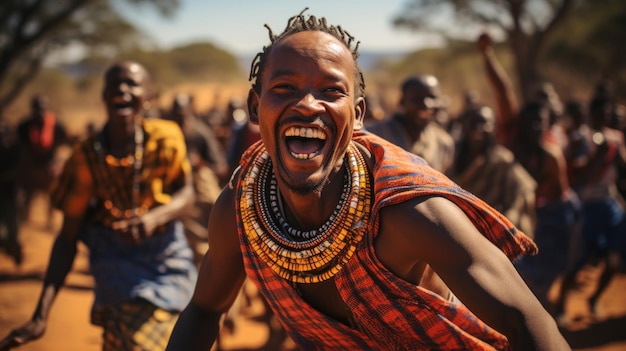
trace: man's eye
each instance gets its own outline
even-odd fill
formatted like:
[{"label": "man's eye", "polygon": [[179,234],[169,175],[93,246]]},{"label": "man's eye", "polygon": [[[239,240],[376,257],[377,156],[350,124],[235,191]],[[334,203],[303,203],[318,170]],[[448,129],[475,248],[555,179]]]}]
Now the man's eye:
[{"label": "man's eye", "polygon": [[334,94],[345,94],[345,92],[342,88],[336,87],[329,87],[325,89],[324,92]]},{"label": "man's eye", "polygon": [[295,91],[295,87],[291,85],[287,84],[278,84],[273,87],[272,90],[278,93],[290,93],[294,91]]}]

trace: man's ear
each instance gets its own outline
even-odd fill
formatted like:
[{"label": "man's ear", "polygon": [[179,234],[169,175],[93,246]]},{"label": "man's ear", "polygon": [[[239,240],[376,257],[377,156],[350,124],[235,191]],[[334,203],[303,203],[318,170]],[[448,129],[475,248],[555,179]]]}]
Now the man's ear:
[{"label": "man's ear", "polygon": [[257,93],[254,89],[250,89],[248,95],[247,102],[248,114],[250,122],[256,125],[258,125],[259,121],[258,110],[259,101],[259,97]]},{"label": "man's ear", "polygon": [[356,99],[355,108],[355,120],[353,129],[355,130],[359,130],[363,128],[366,109],[366,104],[365,99],[364,97],[360,97]]}]

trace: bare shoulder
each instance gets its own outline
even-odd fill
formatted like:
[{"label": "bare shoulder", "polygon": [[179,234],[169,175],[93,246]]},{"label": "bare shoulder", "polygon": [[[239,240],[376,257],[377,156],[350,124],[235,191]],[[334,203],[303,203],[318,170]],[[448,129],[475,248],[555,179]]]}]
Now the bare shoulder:
[{"label": "bare shoulder", "polygon": [[415,198],[384,208],[381,212],[381,222],[385,222],[389,227],[396,228],[405,228],[401,232],[414,237],[437,235],[446,230],[451,230],[460,224],[464,224],[470,221],[457,205],[449,200],[439,196],[424,196]]},{"label": "bare shoulder", "polygon": [[560,146],[554,142],[544,142],[543,144],[543,148],[544,150],[546,155],[549,159],[558,160],[564,159],[564,154]]},{"label": "bare shoulder", "polygon": [[411,267],[421,261],[428,263],[434,268],[460,264],[467,265],[474,259],[486,254],[491,254],[499,250],[488,241],[476,228],[467,216],[459,207],[449,200],[439,196],[431,196],[412,199],[386,208],[381,211],[381,221],[379,233],[376,242],[376,251],[382,263],[391,262],[390,266],[397,266],[396,270],[401,271],[402,267],[406,268]]},{"label": "bare shoulder", "polygon": [[236,220],[236,211],[235,202],[236,195],[235,190],[227,186],[222,191],[216,201],[211,211],[209,222],[209,247],[222,244],[227,242],[231,247],[235,242],[237,245],[236,247],[239,251],[238,242],[238,238]]}]

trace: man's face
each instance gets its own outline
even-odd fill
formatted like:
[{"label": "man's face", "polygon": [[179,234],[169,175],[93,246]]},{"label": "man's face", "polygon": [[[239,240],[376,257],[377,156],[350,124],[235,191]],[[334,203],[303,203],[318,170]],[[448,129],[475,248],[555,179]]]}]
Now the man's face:
[{"label": "man's face", "polygon": [[113,121],[118,120],[122,120],[126,122],[130,122],[140,115],[143,110],[143,104],[147,97],[146,85],[147,83],[147,74],[144,68],[138,64],[134,63],[123,63],[111,68],[107,73],[105,77],[105,83],[102,96],[107,109],[109,120]]},{"label": "man's face", "polygon": [[264,72],[260,81],[261,90],[260,95],[251,90],[248,98],[251,120],[258,122],[262,139],[274,163],[274,169],[279,180],[298,192],[303,193],[320,190],[326,183],[331,172],[341,165],[345,151],[352,137],[353,130],[361,127],[365,109],[364,98],[355,96],[355,64],[350,51],[345,45],[329,34],[316,31],[306,31],[294,34],[274,44],[268,55]]},{"label": "man's face", "polygon": [[425,85],[420,86],[416,85],[410,85],[404,90],[401,100],[401,105],[404,111],[405,116],[409,122],[419,128],[423,128],[427,124],[434,119],[435,112],[438,106],[438,93],[436,89]]},{"label": "man's face", "polygon": [[475,145],[482,145],[489,140],[489,136],[494,134],[495,130],[495,118],[491,109],[486,107],[482,107],[466,116],[463,122],[463,133],[468,142]]},{"label": "man's face", "polygon": [[180,95],[175,97],[172,106],[171,111],[170,118],[180,126],[183,127],[185,126],[185,118],[193,116],[193,111],[190,99],[187,95]]},{"label": "man's face", "polygon": [[540,145],[544,135],[549,128],[549,111],[545,108],[538,108],[527,111],[520,116],[521,125],[520,126],[520,132],[523,138],[524,138],[533,145]]},{"label": "man's face", "polygon": [[39,96],[35,98],[34,98],[31,105],[32,115],[36,118],[42,119],[48,109],[48,102],[46,98],[44,97]]}]

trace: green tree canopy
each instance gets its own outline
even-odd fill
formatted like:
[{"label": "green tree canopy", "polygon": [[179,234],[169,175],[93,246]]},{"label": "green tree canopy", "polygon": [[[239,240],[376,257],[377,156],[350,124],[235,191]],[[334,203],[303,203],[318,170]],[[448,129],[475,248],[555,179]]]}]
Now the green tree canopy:
[{"label": "green tree canopy", "polygon": [[[132,24],[119,15],[108,0],[2,0],[0,4],[0,119],[6,107],[14,101],[28,84],[35,78],[46,60],[52,54],[71,47],[79,47],[91,53],[98,53],[102,55],[113,55],[150,41],[137,31]],[[179,0],[125,0],[135,5],[145,4],[153,6],[164,16],[170,15],[178,8]]]},{"label": "green tree canopy", "polygon": [[[552,33],[572,11],[577,2],[573,0],[414,0],[409,2],[398,17],[394,19],[394,25],[400,28],[408,28],[412,30],[419,30],[424,29],[433,30],[448,36],[459,36],[459,28],[463,29],[464,34],[468,34],[468,27],[476,32],[485,28],[503,33],[506,37],[514,58],[515,72],[520,85],[521,92],[524,97],[529,96],[532,90],[541,78],[538,72],[538,62],[546,41]],[[440,21],[448,12],[456,23]]]},{"label": "green tree canopy", "polygon": [[[555,71],[560,70],[572,77],[595,84],[600,81],[607,81],[616,93],[626,91],[626,47],[622,43],[626,35],[626,2],[619,0],[597,0],[583,3],[554,34],[547,46],[545,57],[546,62],[550,70]],[[566,89],[572,82],[565,82],[561,89]],[[622,99],[626,97],[617,95],[617,99]]]}]

